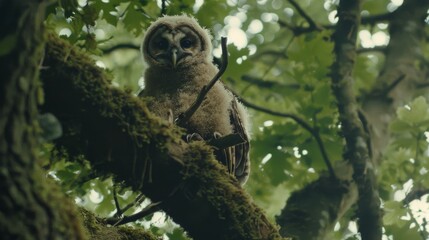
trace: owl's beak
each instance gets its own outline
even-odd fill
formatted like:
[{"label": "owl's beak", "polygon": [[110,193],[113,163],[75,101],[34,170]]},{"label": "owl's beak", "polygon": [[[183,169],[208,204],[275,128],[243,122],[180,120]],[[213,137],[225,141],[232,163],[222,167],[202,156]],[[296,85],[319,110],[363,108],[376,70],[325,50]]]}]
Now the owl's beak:
[{"label": "owl's beak", "polygon": [[173,68],[176,68],[181,60],[185,57],[189,55],[189,54],[183,51],[182,49],[174,47],[174,48],[171,49],[170,52],[171,63]]},{"label": "owl's beak", "polygon": [[172,63],[173,68],[176,68],[177,60],[177,51],[179,51],[175,48],[174,47],[171,51]]}]

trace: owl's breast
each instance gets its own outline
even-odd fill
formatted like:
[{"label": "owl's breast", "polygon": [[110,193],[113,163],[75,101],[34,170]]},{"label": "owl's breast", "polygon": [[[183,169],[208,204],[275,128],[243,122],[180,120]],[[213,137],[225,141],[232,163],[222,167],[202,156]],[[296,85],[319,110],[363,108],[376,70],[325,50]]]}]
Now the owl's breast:
[{"label": "owl's breast", "polygon": [[[199,133],[204,139],[208,139],[212,138],[215,132],[225,135],[232,133],[232,128],[229,116],[229,109],[232,101],[232,97],[224,88],[221,84],[216,84],[210,91],[201,105],[191,118],[186,127],[189,133]],[[183,90],[178,92],[177,101],[178,105],[174,112],[178,115],[187,110],[193,103],[200,92],[190,89],[181,89]]]}]

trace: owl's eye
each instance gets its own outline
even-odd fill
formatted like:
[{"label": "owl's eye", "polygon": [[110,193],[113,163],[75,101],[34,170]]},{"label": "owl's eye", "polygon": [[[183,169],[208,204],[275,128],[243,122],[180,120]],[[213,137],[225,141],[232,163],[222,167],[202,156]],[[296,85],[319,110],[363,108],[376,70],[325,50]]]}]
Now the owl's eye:
[{"label": "owl's eye", "polygon": [[168,47],[168,41],[165,39],[164,38],[160,39],[160,40],[156,42],[156,46],[160,49],[167,49]]},{"label": "owl's eye", "polygon": [[180,43],[182,48],[190,48],[192,46],[193,42],[191,40],[184,38],[186,39],[181,40],[181,41]]}]

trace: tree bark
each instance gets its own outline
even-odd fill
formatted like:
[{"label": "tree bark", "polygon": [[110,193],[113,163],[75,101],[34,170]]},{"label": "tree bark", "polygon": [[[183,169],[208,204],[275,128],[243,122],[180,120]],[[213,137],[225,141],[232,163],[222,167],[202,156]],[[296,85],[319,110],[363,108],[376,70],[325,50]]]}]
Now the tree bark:
[{"label": "tree bark", "polygon": [[0,7],[3,11],[0,17],[1,27],[0,40],[1,44],[0,65],[1,82],[0,87],[0,200],[0,230],[2,239],[84,239],[85,235],[71,203],[63,197],[60,191],[51,183],[47,182],[46,178],[36,162],[38,129],[37,120],[37,105],[40,100],[40,88],[38,80],[38,70],[43,52],[43,28],[45,1],[15,0],[17,1],[0,1]]},{"label": "tree bark", "polygon": [[380,240],[382,236],[382,228],[380,204],[374,172],[374,167],[372,163],[370,154],[369,137],[361,118],[358,113],[359,109],[354,92],[352,73],[354,64],[356,57],[356,39],[360,21],[360,0],[341,0],[339,4],[338,13],[339,20],[333,36],[334,42],[334,52],[336,59],[332,67],[332,87],[337,100],[342,132],[346,142],[344,157],[353,167],[353,178],[357,185],[359,194],[357,215],[359,226],[359,231],[363,240]]},{"label": "tree bark", "polygon": [[49,68],[42,72],[42,76],[46,99],[44,110],[57,116],[64,128],[64,136],[55,143],[60,148],[66,149],[67,158],[71,160],[84,156],[89,160],[94,171],[101,175],[113,175],[115,180],[143,193],[154,201],[161,201],[161,208],[187,231],[195,239],[280,239],[278,229],[268,221],[264,214],[250,199],[241,188],[235,178],[227,174],[226,168],[214,159],[212,149],[201,142],[186,143],[182,140],[183,132],[171,124],[163,121],[149,113],[144,103],[139,99],[110,85],[109,80],[103,71],[96,67],[93,61],[71,45],[51,35],[48,40],[45,64]]},{"label": "tree bark", "polygon": [[277,223],[281,226],[285,226],[280,231],[281,235],[291,237],[295,240],[322,240],[327,239],[335,224],[357,199],[357,190],[355,185],[349,181],[341,180],[326,176],[322,176],[317,180],[309,184],[304,188],[298,191],[294,192],[288,200],[285,207],[276,219]]},{"label": "tree bark", "polygon": [[397,107],[408,102],[420,91],[428,91],[423,86],[427,86],[427,77],[428,65],[423,61],[423,47],[426,41],[425,30],[426,25],[425,20],[429,6],[429,1],[413,0],[408,0],[388,17],[390,40],[385,52],[385,62],[382,70],[372,91],[367,95],[362,97],[362,108],[371,127],[371,140],[373,152],[373,158],[376,165],[380,164],[382,160],[383,152],[388,145],[390,136],[389,131],[389,124],[395,116]]},{"label": "tree bark", "polygon": [[[388,46],[381,51],[385,56],[385,62],[375,85],[370,93],[359,97],[364,115],[369,126],[372,160],[375,169],[381,163],[384,151],[389,142],[389,123],[395,116],[395,111],[398,106],[407,102],[420,93],[427,90],[427,77],[428,66],[423,60],[423,47],[425,43],[425,20],[429,6],[429,1],[408,0],[394,12],[377,16],[370,16],[361,20],[361,24],[375,24],[380,21],[388,23],[390,40]],[[340,191],[330,194],[318,189],[333,189],[334,184],[322,177],[303,189],[296,192],[289,198],[286,206],[277,220],[279,226],[288,226],[285,230],[281,229],[281,233],[287,236],[294,236],[298,239],[326,239],[326,234],[337,220],[335,216],[335,211],[339,211],[337,217],[341,217],[341,212],[346,210],[355,202],[356,198],[353,193],[354,188],[351,184],[347,195]],[[338,177],[340,172],[346,188],[348,170],[335,169]],[[312,209],[314,202],[308,199],[328,199],[324,201],[318,201],[318,209]],[[318,219],[329,225],[316,223]],[[304,228],[295,227],[293,226],[309,226]],[[343,195],[342,200],[338,201],[341,195]],[[293,213],[299,211],[299,215]],[[330,213],[324,215],[324,211]],[[343,21],[344,17],[338,21]],[[340,207],[339,202],[344,208]],[[318,186],[317,188],[311,186]],[[310,232],[315,234],[308,234]]]}]

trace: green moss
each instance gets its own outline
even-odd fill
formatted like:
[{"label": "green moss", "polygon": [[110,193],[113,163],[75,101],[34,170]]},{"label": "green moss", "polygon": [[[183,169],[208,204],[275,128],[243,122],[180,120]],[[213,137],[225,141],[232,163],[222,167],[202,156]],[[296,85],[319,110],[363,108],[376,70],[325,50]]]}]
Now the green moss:
[{"label": "green moss", "polygon": [[[140,151],[150,145],[154,145],[160,151],[167,151],[166,141],[179,141],[182,131],[157,117],[152,115],[148,110],[144,102],[126,91],[110,86],[111,78],[102,70],[95,66],[94,60],[88,57],[78,49],[72,46],[66,42],[51,34],[48,42],[46,63],[50,68],[42,76],[48,94],[45,109],[55,113],[60,119],[65,129],[63,137],[56,142],[57,149],[67,149],[68,157],[76,159],[82,156],[105,155],[102,159],[89,159],[93,164],[104,165],[106,174],[114,169],[118,169],[116,165],[107,165],[107,161],[113,162],[113,154],[125,156],[132,154],[148,154],[147,151]],[[134,146],[128,146],[123,152],[107,142],[100,144],[95,143],[97,137],[109,139],[122,138]],[[63,99],[65,106],[60,108],[50,105],[53,101],[58,102],[58,98]],[[141,167],[148,166],[148,163],[136,162],[122,163]],[[116,175],[129,175],[129,169],[125,169]],[[56,96],[53,92],[60,89],[66,89],[63,93],[59,92]],[[137,169],[136,172],[142,173],[147,171]],[[136,155],[131,157],[126,159],[137,159]],[[148,174],[140,174],[141,179]],[[114,128],[116,132],[107,132]],[[114,151],[110,156],[105,154]],[[149,159],[143,156],[138,159]],[[135,178],[139,178],[136,174]]]},{"label": "green moss", "polygon": [[[278,231],[267,219],[261,210],[254,205],[243,191],[233,176],[228,175],[225,167],[215,160],[211,148],[202,142],[195,142],[188,144],[182,141],[183,131],[173,125],[154,116],[149,112],[143,101],[122,90],[110,86],[108,76],[100,69],[94,66],[94,61],[58,38],[51,36],[47,48],[46,63],[51,69],[42,75],[46,97],[45,109],[55,114],[66,129],[64,135],[55,145],[65,148],[70,156],[85,156],[91,163],[96,175],[113,174],[116,180],[141,191],[154,201],[169,200],[164,206],[166,212],[175,219],[195,238],[206,236],[206,230],[215,231],[223,239],[279,239]],[[190,214],[195,204],[203,211]],[[178,186],[184,186],[177,195],[172,194]],[[215,226],[203,222],[205,221],[214,222]],[[205,214],[206,209],[209,214]]]},{"label": "green moss", "polygon": [[128,237],[126,239],[132,239],[151,240],[159,240],[162,238],[159,238],[153,235],[153,234],[146,231],[140,230],[142,229],[129,227],[123,226],[125,227],[121,227],[117,230],[126,236]]},{"label": "green moss", "polygon": [[131,240],[135,239],[148,240],[160,240],[151,233],[146,231],[139,228],[135,228],[128,226],[123,226],[117,227],[113,226],[109,226],[101,220],[97,218],[94,214],[82,208],[81,207],[80,212],[84,223],[91,240]]},{"label": "green moss", "polygon": [[[272,226],[262,211],[252,202],[250,198],[239,185],[238,181],[231,175],[227,173],[227,169],[215,159],[211,148],[202,142],[196,141],[189,145],[190,149],[185,158],[187,159],[183,172],[184,181],[198,182],[201,186],[195,194],[199,197],[206,199],[216,210],[219,219],[227,219],[228,227],[238,236],[227,236],[231,239],[239,239],[239,236],[249,239],[261,239],[261,236],[270,236],[270,239],[282,239],[278,233],[278,229]],[[256,225],[263,231],[269,231],[262,233],[248,228]]]},{"label": "green moss", "polygon": [[59,187],[56,183],[45,177],[41,169],[37,165],[32,177],[34,185],[34,190],[38,193],[40,197],[39,201],[43,202],[44,205],[49,206],[50,209],[56,209],[50,213],[51,227],[55,233],[67,239],[88,239],[86,232],[82,224],[82,220],[79,216],[78,212],[73,202],[64,195]]}]

